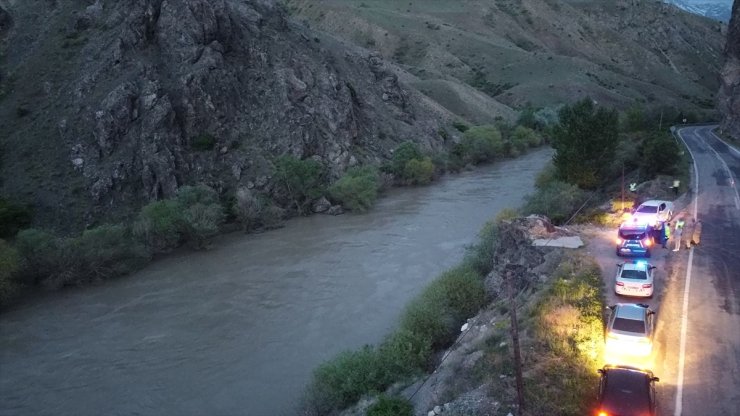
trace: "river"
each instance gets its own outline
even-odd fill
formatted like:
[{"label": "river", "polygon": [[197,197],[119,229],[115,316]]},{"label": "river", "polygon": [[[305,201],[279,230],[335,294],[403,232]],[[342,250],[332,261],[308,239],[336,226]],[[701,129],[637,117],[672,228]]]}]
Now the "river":
[{"label": "river", "polygon": [[261,234],[231,234],[217,238],[212,249],[202,252],[179,251],[153,263],[136,274],[94,286],[51,294],[0,315],[0,415],[235,415],[267,416],[292,414],[314,367],[343,350],[378,342],[393,329],[404,305],[438,274],[459,262],[485,222],[505,208],[520,206],[524,195],[532,191],[535,175],[552,155],[551,149],[540,149],[524,156],[442,179],[432,186],[390,190],[368,214],[299,218],[288,221],[284,228]]}]

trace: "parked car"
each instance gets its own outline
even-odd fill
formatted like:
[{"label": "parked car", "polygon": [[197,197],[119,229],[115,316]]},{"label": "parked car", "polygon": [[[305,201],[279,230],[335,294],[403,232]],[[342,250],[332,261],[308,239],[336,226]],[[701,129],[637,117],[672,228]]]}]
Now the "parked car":
[{"label": "parked car", "polygon": [[598,370],[600,374],[600,380],[598,398],[598,416],[615,416],[624,415],[655,416],[657,411],[657,403],[655,387],[655,383],[659,382],[659,378],[654,376],[651,371],[625,366],[606,366]]},{"label": "parked car", "polygon": [[628,263],[622,263],[617,265],[618,268],[615,280],[615,293],[619,295],[652,298],[654,291],[654,270],[656,267],[643,260],[640,260]]},{"label": "parked car", "polygon": [[608,307],[611,311],[607,324],[606,335],[606,350],[607,356],[629,356],[642,357],[649,356],[652,352],[655,312],[645,304],[620,303]]},{"label": "parked car", "polygon": [[651,248],[654,243],[652,236],[652,227],[646,224],[637,224],[630,222],[621,224],[618,230],[618,235],[616,241],[616,252],[617,256],[622,256],[637,255],[649,258],[651,254]]},{"label": "parked car", "polygon": [[653,227],[658,221],[663,222],[670,221],[673,215],[674,204],[670,201],[660,200],[650,200],[642,203],[635,209],[632,215],[632,222],[640,224],[646,224]]}]

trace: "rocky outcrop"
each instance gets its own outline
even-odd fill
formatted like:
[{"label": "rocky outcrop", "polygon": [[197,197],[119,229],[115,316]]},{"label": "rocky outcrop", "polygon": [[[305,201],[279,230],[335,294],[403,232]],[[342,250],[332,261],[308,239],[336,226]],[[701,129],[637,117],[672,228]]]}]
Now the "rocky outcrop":
[{"label": "rocky outcrop", "polygon": [[[95,0],[81,6],[55,1],[42,18],[32,16],[52,3],[32,0],[14,3],[8,14],[18,21],[8,33],[6,69],[14,73],[16,87],[5,100],[0,119],[13,121],[0,128],[4,151],[1,192],[34,204],[41,219],[80,226],[96,221],[122,219],[150,200],[171,196],[181,185],[199,182],[210,185],[226,196],[242,184],[280,200],[271,178],[273,158],[285,154],[320,160],[335,178],[351,164],[385,159],[400,141],[412,139],[428,149],[443,145],[437,131],[446,115],[427,106],[418,95],[401,85],[394,69],[377,56],[346,45],[291,21],[279,2],[264,0]],[[12,110],[28,104],[39,92],[38,83],[42,83],[44,110],[21,117]],[[55,26],[63,33],[63,58],[55,62],[47,47],[52,46]],[[50,31],[31,35],[23,31],[30,23],[42,19]],[[26,190],[42,188],[49,178],[55,178],[53,191],[36,191],[30,201]],[[23,50],[16,41],[25,40],[31,45]],[[39,177],[38,166],[43,164],[45,172]],[[0,24],[9,18],[0,12]]]},{"label": "rocky outcrop", "polygon": [[718,96],[718,106],[723,118],[720,127],[720,131],[740,141],[740,2],[735,0],[732,9],[732,17],[729,24],[727,36],[727,41],[725,49],[725,65],[720,74],[721,84],[720,90]]}]

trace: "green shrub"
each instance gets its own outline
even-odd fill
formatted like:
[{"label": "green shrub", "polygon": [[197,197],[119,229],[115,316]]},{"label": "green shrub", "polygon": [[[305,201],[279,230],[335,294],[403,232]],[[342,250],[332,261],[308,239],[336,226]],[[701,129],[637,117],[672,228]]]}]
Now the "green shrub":
[{"label": "green shrub", "polygon": [[311,202],[323,195],[324,167],[319,161],[311,159],[301,160],[289,155],[279,157],[275,163],[275,178],[278,184],[289,198],[290,202],[295,208],[298,213],[303,214],[308,213]]},{"label": "green shrub", "polygon": [[19,280],[22,284],[31,286],[39,284],[44,280],[58,271],[62,254],[60,248],[60,242],[58,238],[45,231],[31,228],[19,232],[16,237],[15,243],[15,247],[18,251],[20,258],[20,269],[18,273]]},{"label": "green shrub", "polygon": [[17,284],[14,279],[14,274],[19,270],[19,257],[17,251],[7,244],[4,240],[0,239],[0,307],[7,305],[13,298],[16,294],[18,289]]},{"label": "green shrub", "polygon": [[430,284],[424,291],[407,306],[401,320],[400,328],[432,341],[434,347],[446,346],[453,341],[458,332],[459,326],[464,320],[473,315],[483,305],[485,298],[485,293],[482,280],[473,268],[462,266],[450,270],[444,273]]},{"label": "green shrub", "polygon": [[562,224],[570,218],[587,199],[587,194],[575,185],[556,180],[550,182],[544,187],[536,189],[535,193],[526,197],[522,210],[525,215],[536,214],[546,215],[554,224]]},{"label": "green shrub", "polygon": [[523,126],[517,126],[513,131],[511,140],[513,147],[522,152],[526,151],[527,148],[536,147],[541,145],[541,138],[538,133],[531,129]]},{"label": "green shrub", "polygon": [[366,415],[369,416],[413,416],[413,407],[409,401],[401,397],[391,397],[384,395],[380,395],[377,402],[368,408]]},{"label": "green shrub", "polygon": [[375,168],[371,166],[366,166],[362,167],[355,167],[348,169],[346,173],[336,182],[330,187],[329,191],[331,196],[342,203],[344,207],[357,212],[364,212],[370,209],[376,201],[379,184],[378,174]]},{"label": "green shrub", "polygon": [[379,346],[378,351],[379,362],[386,374],[387,382],[390,384],[397,381],[419,373],[425,368],[428,363],[432,353],[431,346],[433,341],[423,337],[423,335],[404,330],[398,330],[386,338],[383,343]]},{"label": "green shrub", "polygon": [[102,225],[85,231],[78,237],[64,240],[62,249],[68,256],[65,262],[67,269],[58,271],[62,284],[76,284],[115,277],[130,273],[143,265],[149,258],[149,254],[144,245],[134,240],[130,231],[124,225]]},{"label": "green shrub", "polygon": [[537,128],[537,121],[535,115],[536,109],[530,105],[526,105],[520,112],[519,116],[517,120],[517,124],[528,128],[533,129]]},{"label": "green shrub", "polygon": [[248,231],[256,227],[265,207],[262,199],[251,190],[245,187],[241,187],[237,189],[235,196],[235,202],[233,207],[234,213],[237,219],[242,225],[244,232]]},{"label": "green shrub", "polygon": [[30,225],[32,218],[32,214],[30,208],[26,206],[8,201],[4,199],[0,198],[0,238],[6,238],[13,237],[19,230],[27,227]]},{"label": "green shrub", "polygon": [[435,169],[434,165],[429,157],[425,157],[422,159],[414,159],[407,161],[403,173],[403,178],[412,185],[424,185],[430,183],[433,178]]},{"label": "green shrub", "polygon": [[364,395],[370,392],[380,392],[385,386],[386,380],[382,367],[379,363],[377,354],[371,346],[366,346],[356,351],[346,351],[320,366],[315,370],[309,390],[309,405],[319,414],[329,414],[333,411],[345,408],[354,403]]},{"label": "green shrub", "polygon": [[180,206],[177,201],[168,199],[152,202],[143,207],[134,225],[134,234],[140,241],[144,241],[148,246],[152,252],[161,252],[178,246],[182,240],[183,218],[183,214]]},{"label": "green shrub", "polygon": [[266,229],[271,229],[279,227],[283,224],[286,214],[285,210],[275,205],[271,199],[264,197],[261,198],[263,208],[259,217],[260,224]]},{"label": "green shrub", "polygon": [[401,178],[405,178],[405,170],[408,162],[412,160],[422,160],[424,156],[419,148],[414,142],[407,141],[400,144],[394,151],[391,160],[387,165],[383,166],[383,170],[394,175],[395,176]]},{"label": "green shrub", "polygon": [[547,130],[553,126],[557,125],[559,122],[559,112],[560,108],[558,107],[553,108],[549,107],[545,107],[535,112],[535,119],[536,125],[538,130]]},{"label": "green shrub", "polygon": [[500,132],[495,126],[489,125],[477,126],[471,128],[465,132],[461,141],[455,148],[454,152],[458,154],[464,163],[478,164],[479,163],[493,160],[497,156],[503,155],[504,149],[504,143]]},{"label": "green shrub", "polygon": [[194,244],[196,248],[201,248],[207,238],[216,234],[224,218],[224,211],[219,202],[217,193],[212,189],[204,185],[199,185],[195,186],[184,186],[178,189],[176,199],[177,203],[181,210],[182,219],[181,223],[182,227],[182,232],[190,242]]},{"label": "green shrub", "polygon": [[557,181],[557,171],[555,167],[552,163],[547,163],[543,169],[536,175],[535,182],[535,189],[542,189],[547,187],[553,182]]},{"label": "green shrub", "polygon": [[[495,221],[488,221],[481,230],[478,235],[478,241],[472,246],[467,248],[465,258],[463,263],[474,269],[481,276],[486,276],[492,270],[493,264],[493,254],[497,244],[498,238],[498,227],[499,221],[498,216]],[[501,215],[506,215],[503,211]]]},{"label": "green shrub", "polygon": [[205,151],[212,150],[215,146],[216,142],[216,138],[212,135],[207,133],[204,133],[194,137],[191,141],[191,146],[194,150],[199,151]]},{"label": "green shrub", "polygon": [[647,121],[645,113],[643,108],[639,105],[633,105],[624,112],[621,125],[623,131],[629,132],[633,132],[643,130],[647,127]]},{"label": "green shrub", "polygon": [[452,122],[452,126],[460,132],[464,133],[465,132],[469,129],[469,125],[466,123],[462,121],[457,120]]}]

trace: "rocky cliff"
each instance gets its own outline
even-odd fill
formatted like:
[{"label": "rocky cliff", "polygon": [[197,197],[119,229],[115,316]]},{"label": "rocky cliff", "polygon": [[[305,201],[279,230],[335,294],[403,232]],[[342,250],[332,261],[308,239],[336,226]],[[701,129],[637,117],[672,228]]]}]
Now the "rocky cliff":
[{"label": "rocky cliff", "polygon": [[732,17],[729,24],[725,52],[726,63],[720,75],[721,85],[718,97],[718,106],[723,116],[722,122],[720,126],[720,131],[740,141],[740,1],[735,0],[732,9]]},{"label": "rocky cliff", "polygon": [[171,196],[179,186],[196,182],[209,184],[225,195],[241,185],[269,194],[274,190],[270,176],[273,157],[284,154],[321,160],[335,177],[352,164],[385,159],[400,141],[411,139],[430,149],[444,145],[437,131],[446,113],[400,83],[396,70],[378,57],[291,22],[280,4],[269,0],[0,0],[0,31],[2,52],[0,64],[0,144],[2,151],[0,192],[5,196],[34,205],[36,215],[44,225],[67,224],[60,228],[77,228],[95,222],[121,220],[152,199]]}]

